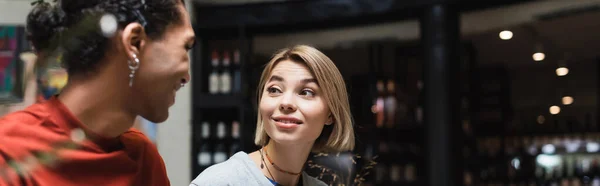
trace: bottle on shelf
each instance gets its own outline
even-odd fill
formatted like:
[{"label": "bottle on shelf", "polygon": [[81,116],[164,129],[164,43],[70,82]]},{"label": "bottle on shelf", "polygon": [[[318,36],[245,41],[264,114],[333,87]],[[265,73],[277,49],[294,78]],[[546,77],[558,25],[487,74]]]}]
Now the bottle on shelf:
[{"label": "bottle on shelf", "polygon": [[418,124],[423,124],[423,115],[424,115],[422,99],[422,91],[424,87],[424,85],[423,81],[419,80],[417,82],[417,87],[419,95],[417,96],[418,98],[417,104],[415,108],[415,122]]},{"label": "bottle on shelf", "polygon": [[472,186],[474,185],[473,176],[471,172],[472,171],[464,170],[463,173],[463,185],[466,186]]},{"label": "bottle on shelf", "polygon": [[240,135],[240,123],[237,121],[233,121],[232,124],[232,128],[231,135],[234,140],[235,140],[239,139]]},{"label": "bottle on shelf", "polygon": [[571,177],[569,174],[569,162],[568,162],[566,157],[563,156],[562,161],[562,163],[560,167],[561,171],[561,172],[559,175],[559,180],[560,186],[569,186],[569,181]]},{"label": "bottle on shelf", "polygon": [[395,163],[392,163],[390,167],[389,176],[391,181],[394,182],[400,182],[401,180],[402,174],[401,176],[402,172],[401,170],[402,168],[399,164]]},{"label": "bottle on shelf", "polygon": [[232,141],[229,152],[229,155],[230,157],[241,150],[241,143],[239,138],[240,136],[240,123],[237,121],[233,121],[232,124],[232,132],[231,130]]},{"label": "bottle on shelf", "polygon": [[580,160],[581,160],[580,157],[576,156],[573,157],[572,166],[574,170],[574,175],[572,180],[571,178],[571,185],[582,185],[583,181],[583,179],[582,179],[584,176],[583,167]]},{"label": "bottle on shelf", "polygon": [[226,146],[225,141],[226,133],[226,129],[225,122],[221,121],[220,121],[218,122],[217,123],[217,137],[215,149],[213,155],[213,160],[215,164],[220,163],[226,160],[227,160],[228,155]]},{"label": "bottle on shelf", "polygon": [[381,184],[386,182],[387,181],[386,176],[388,171],[386,165],[382,163],[378,163],[375,167],[375,181],[377,184]]},{"label": "bottle on shelf", "polygon": [[241,91],[241,56],[240,51],[241,50],[238,49],[234,50],[233,67],[234,67],[233,80],[233,92],[236,93],[240,93]]},{"label": "bottle on shelf", "polygon": [[218,136],[216,136],[219,141],[222,141],[226,136],[226,126],[225,122],[221,121],[217,122],[217,130],[216,135]]},{"label": "bottle on shelf", "polygon": [[205,140],[210,138],[211,131],[210,133],[210,126],[209,122],[202,122],[201,127],[201,137],[204,141]]},{"label": "bottle on shelf", "polygon": [[199,151],[197,155],[197,162],[201,169],[203,169],[208,167],[213,163],[212,158],[210,143],[203,143],[201,146]]},{"label": "bottle on shelf", "polygon": [[384,107],[385,111],[386,127],[389,128],[394,128],[396,123],[396,117],[397,103],[395,89],[395,83],[392,79],[387,82],[387,89],[388,93],[386,97],[385,98]]},{"label": "bottle on shelf", "polygon": [[209,83],[208,81],[209,89],[209,93],[212,94],[217,94],[219,91],[219,86],[220,88],[219,81],[219,76],[218,72],[219,64],[219,55],[218,51],[214,50],[212,53],[212,56],[211,61],[212,67],[211,72],[209,76]]},{"label": "bottle on shelf", "polygon": [[222,142],[220,142],[216,145],[215,150],[213,156],[214,163],[217,164],[226,161],[228,156],[227,155],[225,144]]},{"label": "bottle on shelf", "polygon": [[382,80],[378,80],[376,84],[378,95],[378,96],[375,101],[375,105],[373,106],[372,110],[375,115],[376,121],[376,127],[381,129],[384,125],[385,118],[384,103],[384,92],[385,86]]},{"label": "bottle on shelf", "polygon": [[507,170],[506,174],[509,182],[511,184],[516,184],[520,167],[520,160],[518,156],[517,155],[518,146],[518,142],[516,137],[507,137],[509,138],[505,138],[505,143],[504,141],[505,149],[505,158],[504,156],[506,170]]},{"label": "bottle on shelf", "polygon": [[229,94],[231,91],[232,86],[231,88],[232,83],[231,82],[232,80],[230,70],[230,66],[231,62],[230,58],[230,54],[227,50],[223,52],[222,72],[220,76],[220,93],[225,94]]},{"label": "bottle on shelf", "polygon": [[418,177],[417,179],[416,169],[415,165],[412,163],[408,163],[410,164],[406,164],[404,174],[405,172],[405,176],[404,177],[407,182],[413,182],[417,181]]},{"label": "bottle on shelf", "polygon": [[590,168],[591,162],[586,157],[582,157],[580,164],[581,164],[581,171],[582,169],[581,176],[581,181],[582,185],[586,186],[590,186],[592,181],[592,177],[590,175]]},{"label": "bottle on shelf", "polygon": [[592,178],[591,185],[594,186],[600,186],[600,168],[598,164],[598,160],[594,156],[597,156],[597,154],[594,154],[593,159],[591,160],[590,175],[591,180]]}]

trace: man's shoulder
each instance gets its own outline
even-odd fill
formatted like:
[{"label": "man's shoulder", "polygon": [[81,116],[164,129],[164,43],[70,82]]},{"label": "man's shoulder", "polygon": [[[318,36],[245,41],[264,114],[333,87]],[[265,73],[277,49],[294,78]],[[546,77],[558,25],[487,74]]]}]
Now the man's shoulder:
[{"label": "man's shoulder", "polygon": [[37,103],[26,108],[22,110],[13,112],[0,117],[0,135],[4,135],[8,133],[12,133],[14,134],[13,130],[27,130],[31,127],[38,129],[45,128],[49,126],[41,126],[45,123],[48,123],[50,115],[48,111],[48,106],[43,103]]},{"label": "man's shoulder", "polygon": [[142,145],[148,147],[152,147],[152,148],[157,150],[155,144],[142,132],[134,128],[130,128],[130,129],[121,135],[121,137],[122,141],[126,141],[128,143],[134,143],[140,145]]},{"label": "man's shoulder", "polygon": [[14,123],[23,123],[19,125],[33,124],[37,124],[37,123],[46,119],[50,116],[50,114],[47,109],[49,109],[47,105],[43,103],[38,103],[30,106],[22,110],[17,111],[10,113],[7,114],[1,117],[0,118],[0,127],[7,124]]}]

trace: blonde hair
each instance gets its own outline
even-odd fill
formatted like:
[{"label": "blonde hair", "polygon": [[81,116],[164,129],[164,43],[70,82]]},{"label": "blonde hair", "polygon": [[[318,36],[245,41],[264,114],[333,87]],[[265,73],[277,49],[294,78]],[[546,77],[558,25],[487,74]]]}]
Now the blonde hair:
[{"label": "blonde hair", "polygon": [[[318,84],[323,91],[324,97],[334,119],[333,129],[329,130],[326,129],[332,126],[326,126],[321,134],[315,142],[312,152],[337,152],[348,151],[354,149],[355,141],[353,126],[353,120],[351,114],[346,87],[345,83],[341,74],[336,66],[328,57],[318,50],[310,46],[304,45],[298,45],[293,47],[280,50],[266,65],[262,73],[257,90],[258,104],[260,104],[265,85],[277,63],[284,60],[288,60],[305,64],[311,73],[315,77]],[[257,121],[257,126],[255,136],[255,144],[261,146],[267,145],[270,138],[264,129],[262,117],[259,110]]]}]

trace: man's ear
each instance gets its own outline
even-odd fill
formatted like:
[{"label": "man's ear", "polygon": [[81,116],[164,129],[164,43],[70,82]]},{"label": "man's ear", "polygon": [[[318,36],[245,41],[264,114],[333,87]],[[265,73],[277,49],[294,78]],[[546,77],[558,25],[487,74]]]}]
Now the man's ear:
[{"label": "man's ear", "polygon": [[132,59],[133,54],[139,54],[143,47],[144,47],[146,40],[147,35],[146,37],[145,31],[142,25],[138,23],[134,22],[127,25],[123,30],[121,37],[121,43],[123,48],[127,54],[130,59]]}]

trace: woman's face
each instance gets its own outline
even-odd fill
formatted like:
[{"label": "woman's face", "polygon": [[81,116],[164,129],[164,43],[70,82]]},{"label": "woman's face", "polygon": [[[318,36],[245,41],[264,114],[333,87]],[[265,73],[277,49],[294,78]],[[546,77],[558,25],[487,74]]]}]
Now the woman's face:
[{"label": "woman's face", "polygon": [[322,91],[306,64],[285,60],[277,63],[263,88],[263,92],[259,106],[259,110],[263,120],[264,129],[271,139],[280,144],[313,144],[321,133],[325,124],[331,124],[330,111],[322,94]]},{"label": "woman's face", "polygon": [[179,4],[179,10],[182,15],[181,22],[174,23],[168,26],[162,38],[148,41],[144,48],[140,51],[139,58],[141,62],[138,70],[135,74],[133,85],[136,102],[139,115],[153,122],[162,122],[166,120],[169,114],[167,109],[174,104],[176,91],[180,88],[182,83],[187,83],[190,77],[189,72],[190,64],[190,60],[188,56],[188,51],[194,43],[195,35],[190,22],[189,16],[183,5]]}]

